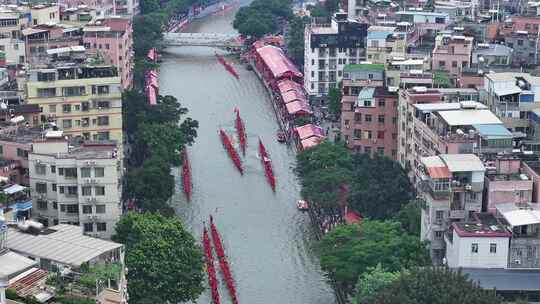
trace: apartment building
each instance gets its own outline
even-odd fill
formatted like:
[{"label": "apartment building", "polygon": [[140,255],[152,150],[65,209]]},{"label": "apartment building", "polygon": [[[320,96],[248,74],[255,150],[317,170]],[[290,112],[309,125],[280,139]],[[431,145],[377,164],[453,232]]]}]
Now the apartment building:
[{"label": "apartment building", "polygon": [[433,85],[433,73],[430,72],[430,61],[426,58],[410,58],[406,59],[404,57],[400,58],[394,58],[386,64],[386,82],[387,86],[393,86],[401,88],[411,88],[417,86],[422,86],[431,88]]},{"label": "apartment building", "polygon": [[366,52],[367,50],[367,58],[368,62],[385,64],[393,58],[398,57],[405,58],[407,51],[406,37],[404,33],[396,31],[397,27],[379,26],[370,26],[368,30]]},{"label": "apartment building", "polygon": [[446,0],[442,1],[434,1],[434,12],[448,14],[450,22],[454,23],[458,22],[469,21],[474,21],[476,18],[476,13],[478,9],[476,4],[472,1],[467,1]]},{"label": "apartment building", "polygon": [[420,10],[409,10],[407,11],[400,11],[395,13],[397,22],[406,22],[411,25],[414,29],[417,35],[420,36],[427,34],[433,34],[446,29],[450,21],[449,15],[446,13],[439,13]]},{"label": "apartment building", "polygon": [[528,135],[532,135],[534,129],[531,123],[530,116],[530,112],[535,110],[540,109],[540,95],[536,94],[540,87],[540,78],[526,73],[518,73],[505,72],[501,73],[491,73],[485,74],[484,81],[484,85],[486,93],[486,103],[490,108],[504,123],[507,128],[516,132],[521,132]]},{"label": "apartment building", "polygon": [[80,6],[78,7],[62,8],[60,12],[61,16],[60,17],[62,24],[74,25],[79,26],[84,26],[98,17],[104,17],[104,13],[101,10],[99,11],[94,8],[86,7],[88,6]]},{"label": "apartment building", "polygon": [[347,19],[347,14],[343,13],[336,13],[332,19],[330,24],[323,24],[313,23],[306,26],[305,33],[304,86],[308,94],[312,97],[321,98],[327,94],[330,88],[336,88],[343,76],[343,68],[348,64],[356,64],[365,59],[365,43],[367,35],[367,29],[368,25]]},{"label": "apartment building", "polygon": [[28,21],[22,13],[7,7],[0,7],[0,49],[5,55],[6,65],[10,65],[25,64],[25,44],[22,39],[21,30],[25,28],[28,24]]},{"label": "apartment building", "polygon": [[403,90],[399,92],[398,121],[398,154],[399,160],[403,167],[413,169],[418,165],[420,157],[449,153],[485,153],[512,152],[512,133],[508,131],[500,120],[482,104],[474,100],[473,89],[428,89],[424,87],[418,87],[413,89]]},{"label": "apartment building", "polygon": [[41,109],[40,123],[54,123],[64,131],[64,135],[73,138],[79,138],[85,140],[114,140],[121,146],[123,142],[122,121],[121,80],[117,73],[117,69],[109,65],[89,65],[71,61],[71,65],[60,62],[53,62],[49,65],[42,68],[35,67],[27,71],[26,91],[28,104],[37,104]]},{"label": "apartment building", "polygon": [[430,241],[431,256],[436,264],[441,263],[445,253],[445,247],[444,234],[454,222],[471,220],[475,212],[480,212],[482,208],[482,199],[484,187],[484,179],[485,167],[481,160],[474,154],[441,154],[436,156],[422,157],[416,171],[418,181],[417,186],[418,195],[425,203],[421,211],[421,239]]},{"label": "apartment building", "polygon": [[47,133],[44,140],[37,140],[33,142],[33,150],[28,156],[29,165],[31,192],[33,203],[33,217],[45,225],[69,224],[80,225],[86,234],[103,238],[110,238],[122,212],[121,201],[121,187],[122,167],[116,143],[110,142],[86,142],[79,146],[74,146],[62,137],[62,131],[53,131]]},{"label": "apartment building", "polygon": [[39,4],[37,5],[30,6],[31,26],[43,25],[54,25],[60,23],[60,7],[56,4]]},{"label": "apartment building", "polygon": [[432,70],[439,70],[448,71],[452,78],[457,78],[461,73],[462,69],[470,67],[473,47],[473,42],[474,38],[472,37],[459,36],[447,34],[437,35],[435,42],[435,46],[432,55]]},{"label": "apartment building", "polygon": [[478,43],[472,53],[471,62],[473,66],[489,68],[490,67],[506,67],[510,66],[512,62],[512,58],[514,51],[512,48],[501,44],[492,44]]},{"label": "apartment building", "polygon": [[49,60],[47,50],[67,47],[78,46],[82,44],[82,30],[76,26],[67,27],[56,25],[42,25],[22,30],[23,39],[24,39],[26,47],[26,59],[28,64],[44,64]]},{"label": "apartment building", "polygon": [[32,141],[37,138],[41,137],[42,133],[40,129],[32,129],[20,126],[3,126],[0,132],[0,157],[6,161],[12,162],[11,170],[7,172],[7,176],[11,182],[15,182],[24,185],[29,185],[29,168],[28,157],[32,150]]},{"label": "apartment building", "polygon": [[131,88],[133,76],[132,72],[133,68],[133,51],[132,46],[133,42],[132,25],[131,20],[126,18],[108,18],[99,20],[84,27],[83,42],[87,53],[93,55],[99,55],[103,57],[106,64],[113,65],[118,67],[118,72],[121,78],[121,84],[123,89]]},{"label": "apartment building", "polygon": [[517,31],[509,33],[504,36],[506,46],[507,46],[513,49],[512,58],[513,56],[513,61],[519,65],[537,65],[540,61],[538,49],[540,45],[539,37],[539,33],[531,34],[526,31]]},{"label": "apartment building", "polygon": [[384,64],[358,64],[356,65],[349,65],[344,68],[341,129],[341,133],[348,147],[358,152],[386,156],[393,159],[397,159],[397,110],[398,96],[395,91],[389,91],[384,82]]}]

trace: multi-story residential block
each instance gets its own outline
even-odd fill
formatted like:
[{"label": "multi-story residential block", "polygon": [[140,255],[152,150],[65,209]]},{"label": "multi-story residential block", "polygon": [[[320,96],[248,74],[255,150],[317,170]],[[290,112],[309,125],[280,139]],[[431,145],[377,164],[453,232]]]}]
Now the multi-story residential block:
[{"label": "multi-story residential block", "polygon": [[540,88],[540,78],[526,73],[517,73],[505,72],[503,73],[491,73],[485,74],[485,78],[484,85],[486,93],[486,103],[490,108],[504,123],[507,128],[513,131],[520,132],[530,135],[534,133],[530,118],[530,112],[536,109],[540,109],[540,94],[535,94]]},{"label": "multi-story residential block", "polygon": [[516,203],[527,203],[532,201],[534,185],[533,179],[529,176],[524,168],[524,164],[521,159],[512,155],[499,155],[485,162],[486,169],[485,184],[484,210],[491,213],[495,214],[497,205],[511,202]]},{"label": "multi-story residential block", "polygon": [[396,12],[395,14],[398,22],[406,22],[412,25],[415,29],[416,34],[420,36],[426,34],[433,34],[441,30],[445,30],[448,25],[450,21],[448,13],[439,13],[431,12],[420,10],[410,10],[408,11],[404,11]]},{"label": "multi-story residential block", "polygon": [[439,13],[443,13],[448,14],[450,22],[455,23],[466,21],[474,21],[476,18],[475,14],[477,10],[476,4],[472,1],[467,1],[446,0],[442,1],[434,1],[434,12]]},{"label": "multi-story residential block", "polygon": [[540,44],[539,39],[539,33],[530,34],[526,31],[519,31],[515,32],[509,33],[504,36],[506,46],[507,46],[513,49],[512,57],[514,62],[520,65],[537,65],[540,61],[538,48],[539,49]]},{"label": "multi-story residential block", "polygon": [[31,64],[42,64],[48,62],[48,57],[47,50],[67,47],[78,46],[82,44],[82,31],[79,27],[75,26],[67,28],[56,25],[51,26],[47,25],[43,25],[22,30],[22,34],[24,38],[26,46],[26,54],[27,62]]},{"label": "multi-story residential block", "polygon": [[429,72],[430,66],[430,61],[426,58],[420,58],[416,59],[412,58],[407,59],[403,58],[395,58],[388,62],[386,68],[386,86],[393,86],[401,88],[409,88],[417,86],[433,87],[433,73]]},{"label": "multi-story residential block", "polygon": [[64,223],[82,226],[84,232],[91,235],[109,239],[122,212],[121,201],[121,188],[122,166],[115,143],[98,142],[96,143],[88,142],[76,147],[71,147],[67,140],[63,139],[61,131],[51,131],[45,136],[45,140],[37,140],[33,142],[33,150],[29,155],[30,184],[32,188],[33,210],[33,217],[46,225],[55,225]]},{"label": "multi-story residential block", "polygon": [[[500,120],[482,104],[471,100],[468,92],[472,89],[428,89],[419,87],[400,91],[399,97],[398,120],[398,154],[400,163],[406,168],[410,168],[414,171],[418,164],[420,157],[449,153],[475,153],[482,154],[487,153],[512,152],[512,133],[508,131]],[[459,92],[464,90],[465,94]]]},{"label": "multi-story residential block", "polygon": [[138,0],[112,0],[115,1],[114,8],[114,13],[115,15],[126,16],[132,17],[139,14],[140,12],[140,1]]},{"label": "multi-story residential block", "polygon": [[480,67],[501,67],[510,66],[512,62],[512,55],[514,51],[513,49],[507,46],[500,44],[486,44],[480,43],[473,49],[472,55],[471,62],[473,66]]},{"label": "multi-story residential block", "polygon": [[9,66],[18,65],[22,65],[26,62],[25,59],[26,52],[25,48],[25,44],[23,40],[10,38],[0,38],[0,47],[5,55],[5,65]]},{"label": "multi-story residential block", "polygon": [[108,18],[98,20],[94,23],[84,27],[83,42],[88,54],[99,55],[105,59],[105,63],[116,66],[121,77],[122,89],[130,88],[132,84],[133,74],[133,51],[132,47],[133,41],[131,20],[126,18]]},{"label": "multi-story residential block", "polygon": [[98,17],[104,17],[105,14],[99,14],[103,12],[101,11],[98,12],[95,8],[92,8],[85,6],[81,7],[77,7],[63,8],[60,12],[61,16],[60,17],[62,24],[67,24],[72,25],[83,26],[94,20]]},{"label": "multi-story residential block", "polygon": [[473,44],[474,37],[456,36],[445,34],[436,36],[435,45],[432,55],[432,70],[443,70],[449,72],[451,76],[455,78],[461,74],[462,69],[470,67]]},{"label": "multi-story residential block", "polygon": [[35,67],[29,70],[26,85],[27,104],[38,104],[42,111],[40,119],[41,123],[53,122],[64,131],[65,135],[73,138],[77,137],[86,140],[114,140],[122,146],[123,141],[121,88],[120,79],[115,68],[109,65],[87,65],[71,61],[71,65],[60,62],[54,62],[42,68]]},{"label": "multi-story residential block", "polygon": [[385,64],[393,58],[398,57],[404,58],[407,51],[406,35],[403,33],[396,31],[396,27],[380,26],[372,26],[368,28],[367,43],[367,60],[373,63],[380,63]]},{"label": "multi-story residential block", "polygon": [[[98,17],[105,17],[110,16],[117,15],[114,10],[115,6],[114,0],[63,0],[58,3],[61,9],[61,19],[63,23],[65,19],[73,20],[74,16],[72,15],[75,14],[76,15],[75,19],[79,19],[78,15],[85,19],[89,18],[82,12],[89,10],[96,13],[89,13]],[[78,11],[79,12],[83,13],[79,15]]]},{"label": "multi-story residential block", "polygon": [[482,207],[482,199],[484,187],[484,178],[485,168],[482,162],[475,154],[440,154],[440,155],[421,158],[418,168],[416,172],[418,181],[417,188],[420,197],[425,203],[421,211],[421,239],[430,241],[431,256],[436,263],[441,263],[445,253],[444,233],[454,221],[471,220],[475,212],[480,212]]},{"label": "multi-story residential block", "polygon": [[60,7],[56,4],[39,4],[30,7],[31,24],[32,26],[43,25],[54,25],[60,23]]},{"label": "multi-story residential block", "polygon": [[25,64],[25,45],[22,37],[21,30],[28,26],[28,18],[21,12],[8,7],[0,7],[0,48],[5,55],[6,63],[8,65]]},{"label": "multi-story residential block", "polygon": [[365,42],[367,34],[367,24],[360,23],[353,21],[347,19],[347,14],[343,13],[337,13],[332,19],[330,24],[319,24],[313,23],[307,26],[305,30],[305,51],[304,74],[304,86],[308,94],[312,97],[322,97],[327,94],[330,88],[336,88],[343,76],[343,69],[346,64],[356,64],[365,59]]},{"label": "multi-story residential block", "polygon": [[384,85],[384,64],[359,64],[346,66],[344,70],[342,108],[342,120],[341,133],[349,148],[359,152],[370,154],[375,153],[395,159],[397,158],[397,93],[389,91]]},{"label": "multi-story residential block", "polygon": [[32,129],[16,126],[10,126],[8,127],[4,127],[0,132],[0,155],[3,159],[14,163],[16,165],[12,167],[13,171],[9,173],[9,179],[13,182],[25,185],[29,185],[29,169],[28,156],[32,149],[32,140],[42,137],[42,133],[40,129]]}]

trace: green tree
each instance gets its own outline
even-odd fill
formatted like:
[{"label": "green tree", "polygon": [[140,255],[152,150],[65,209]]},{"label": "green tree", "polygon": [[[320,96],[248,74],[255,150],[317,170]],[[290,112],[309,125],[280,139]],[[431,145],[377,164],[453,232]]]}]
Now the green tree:
[{"label": "green tree", "polygon": [[271,34],[277,32],[282,24],[286,20],[290,20],[293,16],[290,0],[255,0],[248,6],[240,8],[236,15],[232,26],[239,31],[242,35],[259,38],[267,34]]},{"label": "green tree", "polygon": [[356,297],[355,295],[356,304],[367,304],[371,303],[371,298],[380,290],[388,286],[399,278],[400,274],[399,272],[390,272],[384,271],[380,263],[376,267],[368,268],[367,271],[361,274],[356,285]]},{"label": "green tree", "polygon": [[286,43],[287,47],[288,54],[297,65],[304,66],[304,33],[305,26],[309,20],[307,17],[303,18],[295,15],[289,23],[289,30]]},{"label": "green tree", "polygon": [[422,201],[420,200],[413,199],[400,210],[395,216],[395,220],[400,222],[403,229],[412,235],[420,235],[421,223],[421,215]]},{"label": "green tree", "polygon": [[418,238],[410,236],[402,231],[399,223],[390,221],[364,220],[359,224],[338,226],[325,235],[319,244],[320,260],[321,268],[329,274],[332,279],[348,293],[352,293],[355,284],[360,274],[379,264],[389,271],[398,271],[403,268],[413,267],[419,265],[425,265],[429,263],[429,256],[424,244]]},{"label": "green tree", "polygon": [[377,292],[370,303],[377,304],[457,304],[465,303],[486,304],[502,304],[501,299],[497,297],[494,290],[485,290],[480,288],[478,284],[471,281],[465,276],[458,272],[445,268],[416,268],[407,273],[402,273],[399,279]]},{"label": "green tree", "polygon": [[376,219],[390,219],[411,199],[413,192],[411,184],[405,172],[398,163],[385,157],[376,156],[373,158],[366,154],[355,154],[353,157],[354,168],[350,200],[351,206],[357,210],[365,216]]},{"label": "green tree", "polygon": [[329,91],[328,95],[329,101],[328,109],[330,114],[335,115],[333,116],[338,117],[341,115],[342,103],[341,105],[342,94],[341,90],[338,88],[331,88]]},{"label": "green tree", "polygon": [[203,266],[203,256],[202,251],[191,234],[185,230],[179,219],[175,217],[165,217],[158,214],[144,213],[145,214],[128,213],[118,222],[113,240],[125,244],[126,248],[126,265],[128,269],[127,277],[130,302],[138,303],[143,302],[148,303],[148,296],[152,295],[156,303],[177,303],[195,301],[204,289],[203,282],[204,277]]},{"label": "green tree", "polygon": [[109,280],[118,281],[121,270],[121,265],[117,263],[109,263],[105,264],[99,264],[90,268],[89,271],[82,273],[79,283],[84,286],[90,290],[94,290],[96,287],[96,282],[100,281],[103,282],[108,282]]},{"label": "green tree", "polygon": [[324,142],[314,147],[300,152],[297,156],[297,164],[295,170],[299,177],[302,188],[301,192],[303,197],[318,204],[325,209],[335,209],[339,198],[339,194],[343,191],[343,187],[347,185],[351,180],[351,160],[349,152],[344,146]]}]

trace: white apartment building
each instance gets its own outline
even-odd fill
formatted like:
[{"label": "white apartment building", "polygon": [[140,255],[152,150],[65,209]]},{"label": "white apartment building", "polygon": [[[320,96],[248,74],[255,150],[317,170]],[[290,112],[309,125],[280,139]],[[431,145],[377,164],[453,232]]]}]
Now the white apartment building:
[{"label": "white apartment building", "polygon": [[304,86],[310,97],[320,98],[325,96],[328,92],[330,88],[336,88],[343,76],[343,68],[348,64],[356,64],[366,59],[365,48],[368,25],[347,19],[347,13],[336,13],[332,19],[330,24],[320,24],[314,23],[306,26],[305,32]]},{"label": "white apartment building", "polygon": [[10,38],[0,38],[0,49],[4,52],[7,65],[25,64],[25,55],[26,53],[25,48],[25,44],[23,40]]},{"label": "white apartment building", "polygon": [[485,168],[481,160],[473,154],[442,154],[437,156],[423,157],[417,171],[418,184],[417,185],[418,195],[425,203],[421,212],[421,239],[430,241],[431,256],[436,264],[441,262],[445,252],[444,234],[453,222],[468,220],[470,221],[474,213],[481,211],[484,186],[484,178]]},{"label": "white apartment building", "polygon": [[33,217],[45,225],[72,224],[83,226],[83,232],[94,237],[110,238],[122,212],[121,201],[121,184],[122,168],[115,143],[99,142],[88,142],[76,147],[71,146],[63,137],[61,131],[49,131],[44,140],[34,141],[33,146],[33,152],[29,154],[29,165],[31,192],[33,203]]}]

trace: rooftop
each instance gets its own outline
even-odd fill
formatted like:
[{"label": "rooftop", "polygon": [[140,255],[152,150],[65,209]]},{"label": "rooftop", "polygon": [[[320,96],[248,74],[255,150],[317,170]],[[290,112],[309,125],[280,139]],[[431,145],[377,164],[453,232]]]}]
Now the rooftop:
[{"label": "rooftop", "polygon": [[457,234],[461,237],[504,237],[508,238],[512,236],[511,232],[507,228],[507,227],[497,222],[495,218],[491,214],[491,218],[489,218],[490,214],[486,214],[488,215],[483,215],[481,220],[477,222],[456,222],[452,224],[452,227]]},{"label": "rooftop", "polygon": [[481,125],[490,124],[502,124],[501,120],[494,114],[490,110],[484,109],[462,109],[458,110],[454,110],[442,111],[437,112],[442,119],[450,126],[459,126],[472,125],[483,124]]},{"label": "rooftop", "polygon": [[344,68],[344,72],[362,72],[360,71],[369,72],[382,72],[386,69],[385,68],[384,64],[371,64],[365,63],[367,64],[350,64],[345,66]]},{"label": "rooftop", "polygon": [[497,204],[496,207],[498,213],[502,215],[507,222],[513,227],[518,226],[537,224],[540,224],[540,207],[538,203],[524,203],[520,204],[510,203],[506,203],[504,204]]},{"label": "rooftop", "polygon": [[483,163],[476,155],[472,154],[441,154],[439,156],[447,166],[450,172],[457,172],[486,171]]},{"label": "rooftop", "polygon": [[8,251],[0,252],[0,265],[3,265],[0,268],[0,278],[11,278],[23,272],[37,264],[36,262],[30,259],[11,251],[7,250]]},{"label": "rooftop", "polygon": [[518,270],[477,268],[463,268],[462,273],[468,275],[469,279],[478,282],[483,289],[495,289],[499,291],[539,291],[540,289],[540,271],[536,270]]},{"label": "rooftop", "polygon": [[506,56],[510,55],[513,51],[513,49],[507,46],[500,44],[489,44],[486,46],[479,44],[475,50],[474,49],[473,53],[478,55],[497,56]]},{"label": "rooftop", "polygon": [[47,228],[44,233],[34,234],[23,232],[14,227],[9,227],[7,247],[14,251],[33,256],[47,259],[58,262],[62,264],[78,267],[83,263],[91,260],[103,254],[122,247],[122,244],[91,237],[83,235],[81,226],[61,224]]}]

